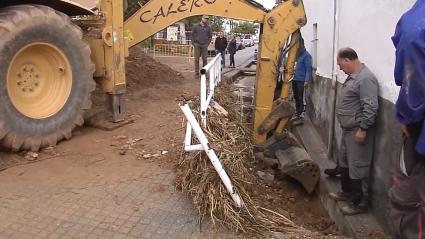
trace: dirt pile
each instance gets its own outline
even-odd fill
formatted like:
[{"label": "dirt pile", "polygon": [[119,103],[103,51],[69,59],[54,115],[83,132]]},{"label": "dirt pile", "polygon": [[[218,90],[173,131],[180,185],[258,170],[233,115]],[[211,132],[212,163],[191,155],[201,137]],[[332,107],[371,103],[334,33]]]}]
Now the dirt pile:
[{"label": "dirt pile", "polygon": [[127,87],[129,91],[149,88],[159,84],[178,84],[184,81],[184,79],[182,75],[168,66],[156,61],[156,60],[144,53],[142,48],[138,47],[133,47],[130,51],[130,56],[126,60],[126,65]]},{"label": "dirt pile", "polygon": [[[170,91],[171,92],[175,93],[177,84],[181,84],[185,80],[181,73],[178,72],[168,66],[157,61],[145,53],[143,48],[137,46],[130,49],[130,55],[126,60],[126,75],[127,91],[124,96],[127,103],[131,97],[132,100],[141,100],[146,101],[159,100],[165,97],[171,97]],[[112,121],[112,115],[109,109],[109,104],[108,95],[104,93],[102,89],[99,88],[100,84],[97,84],[97,89],[93,92],[92,97],[93,106],[91,110],[86,113],[85,119],[87,124],[96,128],[99,128],[98,124],[103,125]],[[132,114],[131,109],[125,105],[125,118],[128,119]]]}]

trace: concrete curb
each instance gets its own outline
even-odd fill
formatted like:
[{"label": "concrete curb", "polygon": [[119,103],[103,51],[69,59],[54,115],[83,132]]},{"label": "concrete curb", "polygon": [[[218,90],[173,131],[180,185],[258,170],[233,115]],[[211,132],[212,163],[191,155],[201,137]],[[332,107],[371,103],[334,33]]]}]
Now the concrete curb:
[{"label": "concrete curb", "polygon": [[241,65],[235,68],[226,68],[230,70],[224,71],[223,70],[223,75],[226,79],[230,79],[232,82],[234,81],[245,72],[254,72],[254,70],[252,69],[247,69],[254,64],[255,64],[254,62],[249,60],[249,63],[247,64],[243,67],[242,65],[243,65],[247,62],[241,64]]},{"label": "concrete curb", "polygon": [[237,78],[243,74],[243,71],[239,70],[241,69],[235,68],[231,70],[223,73],[224,78],[230,80],[232,82],[234,82]]},{"label": "concrete curb", "polygon": [[341,232],[346,235],[355,238],[385,238],[386,236],[381,227],[370,213],[366,214],[361,214],[353,216],[346,216],[342,214],[340,208],[346,204],[343,202],[336,202],[328,196],[330,192],[336,192],[340,190],[339,180],[327,176],[323,173],[324,169],[336,167],[334,163],[330,160],[328,160],[326,147],[309,119],[307,118],[302,126],[298,126],[294,128],[294,132],[313,160],[319,165],[321,172],[321,177],[319,185],[316,191],[323,205],[332,219],[336,224]]}]

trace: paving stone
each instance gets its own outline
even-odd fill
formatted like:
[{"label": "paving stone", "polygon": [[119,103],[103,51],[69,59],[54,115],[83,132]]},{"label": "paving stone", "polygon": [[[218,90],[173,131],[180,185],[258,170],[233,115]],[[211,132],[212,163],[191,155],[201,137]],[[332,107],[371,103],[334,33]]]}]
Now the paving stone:
[{"label": "paving stone", "polygon": [[98,239],[99,237],[99,236],[94,234],[90,234],[85,238],[88,239]]},{"label": "paving stone", "polygon": [[61,235],[54,232],[52,233],[50,233],[47,237],[47,239],[59,239]]},{"label": "paving stone", "polygon": [[92,232],[93,234],[99,236],[105,233],[106,230],[101,228],[95,228]]},{"label": "paving stone", "polygon": [[105,231],[99,236],[102,238],[112,238],[114,234],[114,232],[106,230],[107,231]]},{"label": "paving stone", "polygon": [[113,234],[112,238],[115,239],[125,239],[126,235],[118,232],[117,232]]}]

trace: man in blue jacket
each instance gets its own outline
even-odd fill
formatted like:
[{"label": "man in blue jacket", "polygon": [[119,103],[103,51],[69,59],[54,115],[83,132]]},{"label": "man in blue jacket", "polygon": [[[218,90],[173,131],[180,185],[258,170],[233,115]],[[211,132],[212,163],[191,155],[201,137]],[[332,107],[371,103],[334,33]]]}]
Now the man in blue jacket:
[{"label": "man in blue jacket", "polygon": [[394,73],[396,85],[401,86],[396,106],[397,119],[401,124],[401,128],[404,140],[404,144],[400,159],[395,165],[395,173],[393,177],[393,184],[389,192],[392,206],[391,211],[391,215],[394,231],[394,238],[425,238],[425,129],[424,125],[425,117],[425,0],[417,0],[414,6],[402,16],[397,25],[395,33],[392,39],[396,49],[396,60]]},{"label": "man in blue jacket", "polygon": [[312,77],[312,58],[305,48],[303,40],[301,38],[296,64],[294,77],[292,81],[292,86],[296,109],[296,115],[295,113],[296,120],[303,120],[304,104],[304,90],[308,83]]}]

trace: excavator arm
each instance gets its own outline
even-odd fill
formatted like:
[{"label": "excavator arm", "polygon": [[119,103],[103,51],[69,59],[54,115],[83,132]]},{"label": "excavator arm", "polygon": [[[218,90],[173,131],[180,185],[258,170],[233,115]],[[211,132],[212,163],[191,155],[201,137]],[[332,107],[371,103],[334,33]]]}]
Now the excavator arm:
[{"label": "excavator arm", "polygon": [[128,19],[124,24],[125,31],[133,36],[133,41],[129,43],[132,46],[151,36],[157,32],[180,20],[193,16],[206,14],[210,15],[260,22],[264,20],[266,12],[244,1],[238,0],[181,0],[165,1],[151,0]]},{"label": "excavator arm", "polygon": [[[297,49],[298,30],[307,23],[303,5],[301,0],[287,0],[269,12],[250,1],[240,0],[175,0],[169,1],[151,0],[125,21],[123,28],[130,41],[129,46],[133,46],[170,25],[182,19],[192,16],[205,14],[262,23],[262,31],[260,39],[255,98],[254,137],[255,144],[260,145],[265,143],[267,133],[278,124],[278,129],[282,130],[292,112],[286,100],[289,94],[289,81],[292,77]],[[274,98],[279,66],[279,60],[284,46],[290,42],[292,43],[285,66],[284,82],[280,99],[274,102]]]}]

